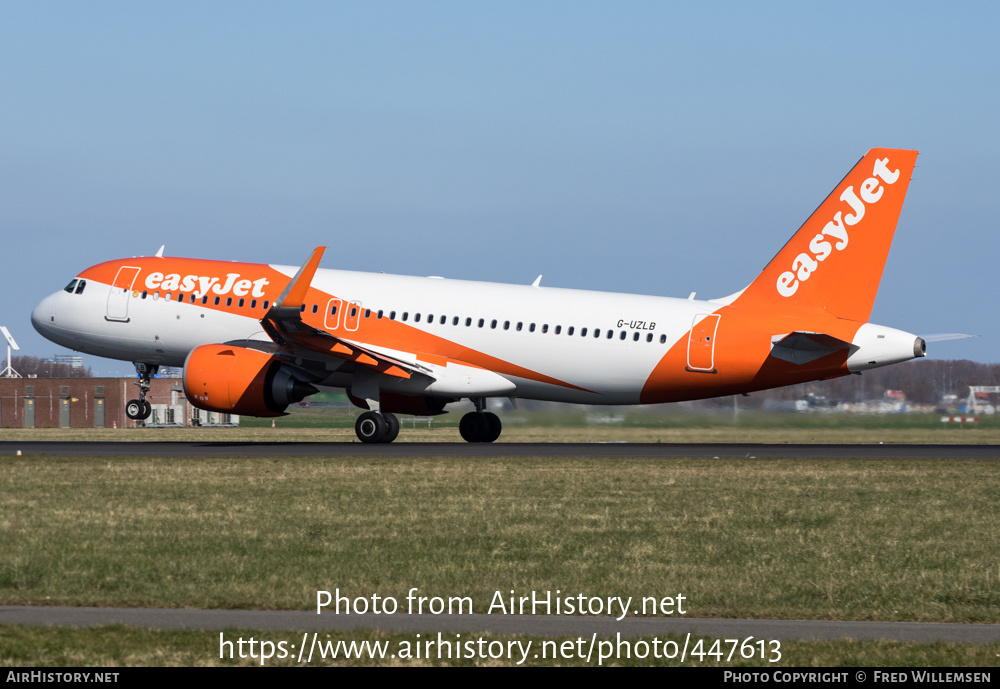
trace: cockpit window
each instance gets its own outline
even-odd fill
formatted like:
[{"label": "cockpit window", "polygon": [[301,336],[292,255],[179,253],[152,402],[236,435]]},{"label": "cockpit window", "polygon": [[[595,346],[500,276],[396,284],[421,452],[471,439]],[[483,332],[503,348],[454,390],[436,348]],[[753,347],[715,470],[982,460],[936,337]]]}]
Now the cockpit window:
[{"label": "cockpit window", "polygon": [[76,288],[79,281],[78,279],[74,279],[63,289],[68,293],[72,294]]},{"label": "cockpit window", "polygon": [[82,294],[86,285],[86,281],[81,279],[78,284],[75,291],[75,294]]}]

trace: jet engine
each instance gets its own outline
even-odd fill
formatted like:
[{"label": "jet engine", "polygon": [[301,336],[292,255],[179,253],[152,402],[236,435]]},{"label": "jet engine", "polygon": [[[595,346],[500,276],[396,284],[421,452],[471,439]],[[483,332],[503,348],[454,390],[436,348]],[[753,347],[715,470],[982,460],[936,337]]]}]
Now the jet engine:
[{"label": "jet engine", "polygon": [[237,346],[211,344],[199,346],[190,352],[185,363],[184,376],[184,393],[195,407],[211,411],[261,417],[282,416],[288,405],[300,401],[307,396],[319,391],[312,385],[297,378],[293,369],[267,353]]}]

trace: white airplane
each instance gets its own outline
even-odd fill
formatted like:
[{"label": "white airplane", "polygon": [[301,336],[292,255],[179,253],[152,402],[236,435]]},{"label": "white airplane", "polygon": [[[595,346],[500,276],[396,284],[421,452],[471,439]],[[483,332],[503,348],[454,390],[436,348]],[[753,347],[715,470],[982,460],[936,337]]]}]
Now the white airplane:
[{"label": "white airplane", "polygon": [[184,391],[193,405],[206,410],[264,417],[283,415],[286,407],[325,387],[342,388],[363,412],[356,422],[357,437],[366,443],[392,442],[400,431],[396,414],[441,414],[448,403],[468,397],[477,407],[460,421],[460,434],[468,442],[493,442],[501,434],[500,418],[484,409],[487,397],[507,397],[606,405],[659,403],[728,395],[841,376],[925,356],[925,341],[912,334],[867,322],[918,152],[873,148],[856,165],[747,288],[729,297],[705,301],[551,288],[539,285],[513,285],[320,269],[322,246],[300,267],[164,257],[162,247],[156,256],[116,260],[89,267],[34,309],[31,323],[46,338],[77,351],[134,362],[140,381],[139,399],[129,401],[127,413],[133,420],[149,417],[148,382],[160,365],[184,366]]}]

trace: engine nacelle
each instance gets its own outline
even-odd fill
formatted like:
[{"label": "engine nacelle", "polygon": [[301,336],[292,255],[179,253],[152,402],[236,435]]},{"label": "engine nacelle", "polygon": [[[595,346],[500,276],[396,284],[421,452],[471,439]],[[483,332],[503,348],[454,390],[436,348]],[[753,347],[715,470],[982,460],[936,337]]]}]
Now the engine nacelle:
[{"label": "engine nacelle", "polygon": [[267,353],[236,346],[222,345],[202,345],[191,351],[185,361],[184,378],[184,392],[190,402],[196,407],[210,411],[262,417],[282,416],[287,406],[317,392],[315,387],[296,378],[290,368]]}]

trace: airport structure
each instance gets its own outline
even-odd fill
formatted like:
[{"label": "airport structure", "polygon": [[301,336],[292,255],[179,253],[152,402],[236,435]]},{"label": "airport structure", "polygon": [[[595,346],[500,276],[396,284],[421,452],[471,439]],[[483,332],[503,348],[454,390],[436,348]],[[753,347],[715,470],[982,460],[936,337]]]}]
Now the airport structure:
[{"label": "airport structure", "polygon": [[[126,418],[125,407],[128,400],[137,396],[137,389],[132,378],[0,378],[0,428],[134,428],[144,423]],[[147,398],[152,408],[152,415],[144,421],[146,427],[177,427],[201,425],[239,425],[239,416],[199,410],[189,403],[185,396],[179,378],[153,378]]]}]

